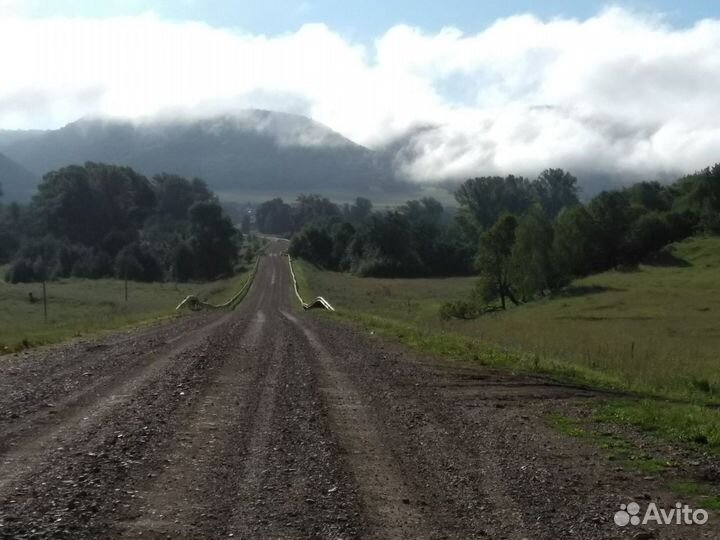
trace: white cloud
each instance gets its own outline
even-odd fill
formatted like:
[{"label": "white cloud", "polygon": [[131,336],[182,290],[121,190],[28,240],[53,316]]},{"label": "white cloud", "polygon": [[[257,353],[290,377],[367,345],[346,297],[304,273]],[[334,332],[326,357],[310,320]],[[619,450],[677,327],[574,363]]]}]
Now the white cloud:
[{"label": "white cloud", "polygon": [[[360,143],[377,147],[391,140],[403,141],[396,163],[399,170],[411,178],[423,180],[507,172],[534,174],[548,166],[561,166],[582,174],[607,173],[633,178],[691,171],[720,159],[720,20],[704,20],[685,30],[666,26],[661,19],[612,8],[584,21],[562,19],[542,21],[528,14],[500,20],[479,34],[468,35],[452,27],[432,35],[403,25],[391,28],[370,47],[351,42],[322,24],[306,25],[293,33],[272,37],[245,34],[200,23],[163,21],[154,15],[104,19],[0,17],[0,127],[54,127],[88,114],[141,118],[165,112],[204,114],[255,106],[307,114]],[[11,0],[0,0],[2,6],[16,4]]]}]

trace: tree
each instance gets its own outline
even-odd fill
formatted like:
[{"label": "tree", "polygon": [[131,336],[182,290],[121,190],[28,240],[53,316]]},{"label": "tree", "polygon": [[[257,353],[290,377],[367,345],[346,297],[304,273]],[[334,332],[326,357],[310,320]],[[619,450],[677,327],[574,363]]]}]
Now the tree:
[{"label": "tree", "polygon": [[506,299],[509,298],[515,305],[519,303],[513,293],[510,281],[510,262],[513,246],[515,242],[515,234],[518,223],[516,218],[511,215],[504,215],[489,229],[481,235],[479,252],[476,260],[476,264],[490,294],[485,294],[486,297],[493,296],[500,299],[502,308],[506,310]]},{"label": "tree", "polygon": [[626,242],[627,256],[631,262],[636,263],[648,254],[658,250],[670,242],[672,238],[671,229],[663,213],[655,211],[651,211],[644,214],[632,223],[628,231]]},{"label": "tree", "polygon": [[138,230],[155,207],[156,201],[148,180],[129,168],[87,162],[84,166],[71,166],[46,174],[38,188],[38,192],[33,199],[33,211],[41,217],[42,227],[41,234],[49,234],[88,246],[96,246],[113,230]]},{"label": "tree", "polygon": [[533,189],[537,201],[541,206],[548,217],[553,220],[559,213],[563,209],[578,204],[578,193],[577,178],[562,169],[547,169],[541,173],[533,184]]},{"label": "tree", "polygon": [[519,220],[515,233],[515,242],[512,250],[511,265],[511,278],[524,301],[532,297],[536,293],[555,288],[557,284],[557,278],[552,256],[553,240],[553,228],[541,206],[537,205],[532,208]]},{"label": "tree", "polygon": [[293,227],[291,211],[291,207],[280,198],[276,198],[261,204],[256,211],[256,222],[258,229],[261,233],[283,235],[292,231]]},{"label": "tree", "polygon": [[461,206],[469,209],[471,213],[484,230],[492,226],[502,214],[507,213],[519,215],[525,212],[531,205],[533,201],[533,192],[531,184],[526,178],[511,175],[506,177],[484,177],[469,179],[462,184],[455,194],[456,199]]},{"label": "tree", "polygon": [[191,248],[184,242],[180,242],[174,249],[172,255],[172,275],[174,280],[181,282],[186,282],[194,278],[195,261]]},{"label": "tree", "polygon": [[673,197],[671,188],[663,185],[658,182],[640,182],[626,189],[629,198],[630,204],[641,207],[648,210],[661,211],[668,211],[671,206]]},{"label": "tree", "polygon": [[223,212],[219,204],[212,202],[197,202],[189,209],[190,225],[190,237],[189,242],[195,261],[195,277],[200,279],[211,280],[223,275],[231,273],[238,256],[239,231],[235,229],[231,221]]},{"label": "tree", "polygon": [[333,269],[341,271],[347,271],[351,265],[351,261],[349,255],[349,247],[354,237],[356,230],[354,226],[347,222],[336,222],[331,225],[330,232],[332,243],[331,264]]},{"label": "tree", "polygon": [[432,198],[424,198],[420,200],[408,201],[399,208],[399,212],[405,216],[410,230],[410,239],[413,250],[421,260],[425,273],[430,275],[440,273],[446,262],[440,259],[441,250],[439,245],[441,240],[441,233],[443,229],[443,223],[444,209],[438,201]]},{"label": "tree", "polygon": [[289,246],[289,253],[294,257],[302,258],[321,267],[334,269],[332,264],[333,246],[333,240],[327,227],[317,224],[311,223],[304,226],[302,230],[294,235]]},{"label": "tree", "polygon": [[157,200],[158,212],[176,220],[186,220],[189,209],[195,202],[206,202],[216,200],[203,180],[195,178],[191,182],[180,176],[164,173],[153,176],[152,186]]},{"label": "tree", "polygon": [[694,174],[681,179],[675,185],[678,195],[675,200],[674,209],[682,211],[691,211],[699,216],[703,213],[714,212],[720,212],[720,163]]},{"label": "tree", "polygon": [[328,199],[316,194],[309,195],[300,195],[298,196],[293,218],[294,230],[301,230],[306,224],[337,219],[341,216],[340,208]]},{"label": "tree", "polygon": [[563,211],[555,221],[553,247],[553,255],[557,270],[562,279],[567,279],[578,276],[585,276],[595,269],[599,259],[597,251],[597,226],[593,218],[585,207],[580,204]]},{"label": "tree", "polygon": [[358,197],[351,206],[349,206],[346,213],[346,217],[349,222],[354,225],[357,225],[363,222],[368,218],[372,211],[373,206],[370,200],[362,197]]},{"label": "tree", "polygon": [[380,277],[414,276],[421,275],[423,270],[421,261],[413,247],[412,234],[410,224],[406,216],[400,212],[393,211],[382,214],[372,214],[365,225],[359,229],[348,249],[352,257],[352,270],[360,275]]},{"label": "tree", "polygon": [[136,242],[122,248],[115,258],[114,265],[116,277],[121,279],[144,282],[150,282],[161,281],[163,277],[162,267],[157,259],[148,247]]},{"label": "tree", "polygon": [[28,232],[22,225],[21,220],[24,215],[19,203],[13,202],[7,205],[0,205],[0,265],[10,261],[19,248],[22,236]]},{"label": "tree", "polygon": [[600,270],[612,268],[627,259],[626,235],[634,217],[633,212],[626,194],[618,191],[605,191],[594,197],[587,207],[596,225],[596,239],[598,246],[597,256],[598,260],[593,262],[593,269]]}]

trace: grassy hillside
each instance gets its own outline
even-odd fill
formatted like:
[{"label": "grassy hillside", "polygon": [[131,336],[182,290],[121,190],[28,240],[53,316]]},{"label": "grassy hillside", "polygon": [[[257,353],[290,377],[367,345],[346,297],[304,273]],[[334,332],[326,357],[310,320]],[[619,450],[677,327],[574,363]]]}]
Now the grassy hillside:
[{"label": "grassy hillside", "polygon": [[436,336],[438,343],[424,343],[428,349],[472,350],[471,356],[480,354],[485,360],[577,375],[624,388],[678,395],[702,395],[720,392],[720,289],[717,285],[720,277],[720,238],[695,238],[672,246],[672,253],[653,265],[643,265],[635,272],[611,271],[576,281],[561,296],[525,305],[471,321],[439,321],[438,308],[444,301],[464,298],[473,286],[473,278],[401,280],[371,279],[320,271],[304,263],[299,263],[301,285],[327,297],[344,316],[350,316],[403,335],[406,341],[413,336]]},{"label": "grassy hillside", "polygon": [[[129,283],[129,295],[127,304],[124,299],[124,282],[120,280],[65,279],[47,283],[48,305],[48,323],[44,322],[41,284],[10,284],[0,280],[0,354],[32,346],[51,343],[95,332],[123,327],[158,318],[176,316],[175,306],[190,293],[214,303],[224,302],[242,287],[249,275],[249,269],[233,278],[204,284],[146,283]],[[29,293],[41,301],[33,303],[29,302]],[[4,269],[0,267],[0,276],[4,275]]]}]

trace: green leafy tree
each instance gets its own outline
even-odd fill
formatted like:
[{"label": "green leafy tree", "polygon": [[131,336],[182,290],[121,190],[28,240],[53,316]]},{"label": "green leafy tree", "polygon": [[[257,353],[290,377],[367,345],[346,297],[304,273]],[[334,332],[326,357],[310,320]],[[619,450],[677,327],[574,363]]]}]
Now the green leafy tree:
[{"label": "green leafy tree", "polygon": [[507,213],[519,215],[525,212],[533,203],[534,197],[532,185],[526,178],[511,175],[506,177],[483,177],[470,179],[464,182],[455,193],[456,199],[461,206],[468,209],[483,230],[491,227],[503,214]]},{"label": "green leafy tree", "polygon": [[542,172],[532,186],[537,201],[550,219],[554,219],[562,209],[578,204],[578,193],[577,178],[562,169],[554,169],[550,168]]},{"label": "green leafy tree", "polygon": [[181,282],[186,282],[191,280],[194,278],[195,268],[195,263],[194,256],[192,251],[186,242],[181,242],[173,248],[172,259],[172,275],[174,280]]},{"label": "green leafy tree", "polygon": [[558,282],[553,262],[553,228],[551,223],[540,206],[536,205],[520,218],[515,233],[515,242],[512,250],[511,265],[511,278],[513,283],[524,301],[530,299],[537,293],[556,288]]},{"label": "green leafy tree", "polygon": [[593,198],[587,207],[596,225],[596,240],[598,245],[597,258],[591,265],[594,270],[601,270],[611,268],[627,260],[626,236],[635,216],[629,202],[629,199],[625,193],[617,191],[605,191]]},{"label": "green leafy tree", "polygon": [[189,242],[195,261],[195,277],[200,279],[211,280],[226,274],[231,274],[238,257],[238,245],[241,240],[240,232],[235,229],[231,221],[224,213],[219,204],[212,202],[197,202],[189,209],[190,225],[190,237]]},{"label": "green leafy tree", "polygon": [[113,230],[139,229],[155,207],[155,196],[147,179],[129,168],[93,163],[87,163],[84,167],[72,166],[48,173],[43,179],[33,200],[33,210],[40,219],[42,226],[42,234],[49,234],[88,246],[96,246]]},{"label": "green leafy tree", "polygon": [[292,213],[291,207],[280,198],[276,198],[261,204],[256,211],[256,222],[258,229],[261,233],[280,235],[288,234],[293,230]]},{"label": "green leafy tree", "polygon": [[309,195],[300,195],[297,199],[293,217],[294,230],[299,230],[308,224],[335,220],[341,218],[341,213],[339,207],[326,198],[316,194]]},{"label": "green leafy tree", "polygon": [[349,222],[354,225],[360,224],[368,218],[372,212],[373,207],[372,203],[368,198],[359,197],[355,199],[353,204],[349,206],[346,212],[346,217]]},{"label": "green leafy tree", "polygon": [[164,173],[153,176],[152,186],[157,200],[157,208],[159,212],[175,220],[183,220],[187,219],[189,209],[195,202],[204,202],[215,201],[215,198],[208,188],[205,182],[197,178],[190,181],[178,175]]},{"label": "green leafy tree", "polygon": [[144,282],[152,282],[161,281],[163,277],[163,270],[159,262],[148,246],[135,242],[121,249],[117,255],[114,262],[115,274],[119,279]]},{"label": "green leafy tree", "polygon": [[670,210],[672,204],[673,198],[672,188],[661,184],[658,182],[640,182],[626,189],[629,198],[630,204],[643,208],[647,210],[664,212]]},{"label": "green leafy tree", "polygon": [[515,235],[518,224],[517,219],[511,215],[504,215],[493,226],[481,235],[479,252],[477,256],[476,263],[486,287],[484,295],[486,298],[493,297],[500,299],[502,309],[506,309],[506,299],[510,299],[514,304],[518,304],[511,285],[511,260],[512,252],[515,241]]},{"label": "green leafy tree", "polygon": [[562,212],[555,221],[553,245],[553,255],[558,272],[562,279],[567,279],[578,276],[585,276],[593,271],[598,260],[597,225],[588,210],[583,205],[577,205]]},{"label": "green leafy tree", "polygon": [[380,277],[413,276],[423,274],[422,262],[413,248],[414,244],[410,224],[406,216],[402,212],[393,211],[382,214],[373,213],[365,225],[359,229],[348,249],[352,257],[352,270],[360,275]]},{"label": "green leafy tree", "polygon": [[333,239],[331,236],[329,228],[321,225],[311,223],[304,226],[302,230],[294,235],[289,246],[289,253],[294,257],[300,257],[321,267],[326,268],[333,268],[332,262],[333,250]]}]

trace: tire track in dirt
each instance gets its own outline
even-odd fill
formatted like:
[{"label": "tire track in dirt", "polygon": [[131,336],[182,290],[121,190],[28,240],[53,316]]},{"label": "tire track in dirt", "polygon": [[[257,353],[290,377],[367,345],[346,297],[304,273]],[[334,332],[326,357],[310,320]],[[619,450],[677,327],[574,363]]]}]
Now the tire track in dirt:
[{"label": "tire track in dirt", "polygon": [[78,437],[78,431],[90,431],[103,422],[118,408],[122,407],[135,395],[139,388],[164,375],[167,366],[199,340],[203,339],[215,329],[228,323],[228,316],[215,321],[177,342],[166,352],[157,358],[155,351],[140,357],[140,361],[129,366],[127,371],[120,372],[109,380],[101,381],[87,388],[78,395],[56,405],[52,410],[24,420],[20,426],[6,431],[5,441],[12,440],[10,449],[2,453],[0,473],[0,498],[10,485],[21,480],[23,476],[37,471],[45,457],[46,448],[67,446]]},{"label": "tire track in dirt", "polygon": [[[121,388],[128,391],[118,399],[107,397],[102,403],[108,405],[107,421],[97,421],[78,426],[67,425],[67,441],[61,446],[54,444],[39,449],[37,460],[31,462],[24,482],[15,482],[0,499],[0,538],[89,538],[106,537],[111,526],[131,508],[141,481],[156,472],[175,425],[182,425],[184,414],[197,406],[202,389],[224,363],[232,335],[247,322],[241,311],[223,316],[204,331],[188,333],[187,342],[176,354],[163,358],[161,364],[140,371],[140,379],[133,373],[127,374],[128,382]],[[253,294],[255,307],[262,302],[262,294]],[[10,470],[18,470],[15,462]]]},{"label": "tire track in dirt", "polygon": [[349,329],[318,318],[309,318],[304,324],[313,329],[315,338],[323,336],[326,349],[336,360],[369,405],[374,421],[416,498],[426,512],[428,521],[432,522],[434,530],[425,534],[429,537],[450,538],[500,538],[515,539],[530,538],[522,506],[508,489],[505,480],[507,474],[494,447],[489,444],[495,439],[491,436],[477,438],[470,422],[462,419],[463,404],[457,402],[449,403],[440,389],[445,379],[441,371],[425,370],[422,365],[393,362],[384,351]]},{"label": "tire track in dirt", "polygon": [[234,482],[236,461],[234,454],[241,454],[246,441],[242,434],[242,422],[252,415],[252,409],[257,400],[257,389],[272,384],[273,375],[269,371],[268,363],[270,355],[259,346],[266,326],[266,317],[262,311],[258,311],[242,332],[234,332],[233,344],[222,367],[214,378],[202,390],[203,396],[192,412],[183,419],[184,425],[178,426],[165,459],[165,465],[152,484],[139,487],[138,508],[130,510],[129,514],[139,513],[138,517],[129,523],[121,535],[133,538],[140,536],[147,538],[189,538],[206,536],[208,532],[223,529],[232,503],[232,489]]},{"label": "tire track in dirt", "polygon": [[[109,383],[124,372],[144,362],[151,361],[154,355],[159,355],[172,349],[177,342],[184,339],[188,333],[196,332],[215,321],[219,314],[204,314],[180,318],[171,323],[162,323],[127,334],[109,336],[93,340],[47,347],[3,357],[0,363],[0,427],[6,433],[23,431],[30,424],[48,420],[74,401],[80,402],[85,396],[102,391],[101,386]],[[31,381],[20,376],[29,372],[33,374]],[[6,439],[0,442],[0,453],[3,444],[10,442]]]},{"label": "tire track in dirt", "polygon": [[[364,537],[358,489],[347,467],[317,381],[312,370],[312,351],[304,345],[304,337],[275,311],[276,344],[273,361],[282,360],[275,388],[260,397],[259,415],[254,425],[246,460],[242,465],[242,479],[230,527],[226,532],[236,538],[316,538],[339,540]],[[269,397],[275,401],[270,406]]]},{"label": "tire track in dirt", "polygon": [[369,525],[370,533],[377,538],[417,539],[426,536],[428,526],[419,506],[396,463],[373,423],[362,398],[346,376],[338,367],[336,361],[312,331],[301,324],[298,318],[286,311],[282,311],[283,316],[300,328],[308,344],[313,350],[321,371],[320,378],[334,428],[345,451],[348,464],[359,487]]}]

